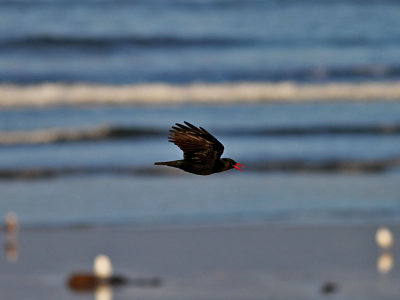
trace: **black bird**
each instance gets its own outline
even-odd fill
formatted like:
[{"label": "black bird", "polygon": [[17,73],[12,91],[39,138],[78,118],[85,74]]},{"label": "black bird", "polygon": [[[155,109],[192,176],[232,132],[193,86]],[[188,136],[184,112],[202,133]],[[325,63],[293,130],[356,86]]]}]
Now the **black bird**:
[{"label": "black bird", "polygon": [[186,126],[178,123],[170,129],[169,141],[178,146],[184,152],[184,158],[185,159],[165,162],[156,162],[155,165],[165,165],[181,169],[187,172],[199,175],[207,175],[228,170],[234,168],[242,171],[238,166],[245,167],[242,165],[237,163],[233,160],[229,158],[220,158],[224,150],[224,146],[212,135],[208,131],[201,127],[198,128],[190,123],[185,121]]}]

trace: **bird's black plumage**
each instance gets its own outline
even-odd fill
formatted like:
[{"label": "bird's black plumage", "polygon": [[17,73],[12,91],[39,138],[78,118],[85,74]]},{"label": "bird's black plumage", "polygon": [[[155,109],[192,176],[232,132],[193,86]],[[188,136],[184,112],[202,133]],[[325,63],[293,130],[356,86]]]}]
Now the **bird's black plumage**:
[{"label": "bird's black plumage", "polygon": [[224,150],[224,146],[212,135],[208,131],[201,127],[197,127],[188,122],[184,121],[185,125],[177,123],[170,129],[169,141],[178,146],[184,152],[184,159],[180,160],[165,162],[156,162],[155,165],[164,165],[178,168],[188,172],[200,175],[208,175],[219,172],[228,170],[234,168],[241,169],[237,166],[243,166],[237,163],[233,160],[229,158],[220,158]]}]

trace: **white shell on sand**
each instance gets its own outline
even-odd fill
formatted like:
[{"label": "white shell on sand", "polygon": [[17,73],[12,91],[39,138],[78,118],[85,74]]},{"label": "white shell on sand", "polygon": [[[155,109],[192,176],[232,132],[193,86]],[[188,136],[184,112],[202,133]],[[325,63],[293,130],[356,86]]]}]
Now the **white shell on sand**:
[{"label": "white shell on sand", "polygon": [[111,277],[112,273],[112,266],[110,258],[107,256],[102,254],[96,256],[94,262],[94,272],[97,277],[102,278],[107,278]]},{"label": "white shell on sand", "polygon": [[377,245],[382,248],[384,249],[388,249],[391,248],[394,242],[394,238],[392,233],[388,228],[384,227],[381,227],[377,229],[375,237]]}]

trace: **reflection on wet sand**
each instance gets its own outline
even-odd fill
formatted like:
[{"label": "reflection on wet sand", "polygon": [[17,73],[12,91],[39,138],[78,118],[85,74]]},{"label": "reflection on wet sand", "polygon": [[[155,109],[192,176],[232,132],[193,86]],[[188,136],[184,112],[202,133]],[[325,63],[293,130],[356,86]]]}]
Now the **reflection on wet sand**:
[{"label": "reflection on wet sand", "polygon": [[378,247],[380,248],[381,252],[378,256],[376,266],[377,264],[377,270],[381,275],[387,274],[393,269],[394,263],[394,257],[391,250],[393,246],[394,242],[394,237],[392,232],[388,228],[384,227],[381,227],[376,230],[375,239]]},{"label": "reflection on wet sand", "polygon": [[14,239],[7,241],[5,247],[6,257],[8,262],[13,263],[17,262],[19,253],[17,241]]},{"label": "reflection on wet sand", "polygon": [[17,262],[18,260],[19,253],[18,242],[18,229],[19,231],[18,219],[16,213],[12,212],[8,212],[5,218],[4,230],[6,235],[5,248],[6,257],[8,262],[13,263]]},{"label": "reflection on wet sand", "polygon": [[377,260],[377,269],[380,274],[385,274],[389,273],[392,269],[394,264],[394,258],[392,254],[390,253],[384,253],[380,254]]},{"label": "reflection on wet sand", "polygon": [[95,288],[95,300],[112,300],[113,297],[112,288],[111,286],[107,284],[108,285],[101,285]]}]

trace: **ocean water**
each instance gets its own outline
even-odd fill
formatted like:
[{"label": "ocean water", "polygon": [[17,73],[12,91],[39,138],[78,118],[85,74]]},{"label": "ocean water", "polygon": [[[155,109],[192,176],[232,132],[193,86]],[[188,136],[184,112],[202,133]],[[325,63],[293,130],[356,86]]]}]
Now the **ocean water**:
[{"label": "ocean water", "polygon": [[[121,224],[153,225],[238,224],[265,222],[301,223],[392,222],[400,219],[400,95],[396,90],[387,95],[388,83],[398,89],[400,77],[400,4],[396,1],[360,1],[162,0],[91,0],[75,1],[53,0],[0,0],[0,214],[15,210],[24,226],[47,226]],[[206,177],[192,175],[168,168],[153,166],[154,161],[174,160],[182,157],[179,149],[167,141],[168,131],[174,123],[185,121],[205,127],[225,145],[225,155],[247,166],[243,172],[231,171]],[[246,103],[239,101],[236,91],[225,84],[244,85]],[[296,91],[286,98],[287,90],[307,83],[311,90],[300,95]],[[260,95],[258,83],[272,85],[271,95]],[[333,98],[331,89],[319,90],[326,84],[336,84],[333,89],[342,96]],[[126,99],[141,98],[141,105],[123,104]],[[181,87],[185,93],[177,95],[167,88]],[[145,88],[146,96],[137,92],[125,87]],[[223,88],[216,100],[212,97],[215,87]],[[112,105],[114,93],[119,105]],[[358,84],[373,83],[372,87]],[[293,102],[277,101],[283,98]]]},{"label": "ocean water", "polygon": [[[59,130],[52,141],[25,140],[25,135],[18,141],[0,147],[0,187],[1,193],[0,212],[16,211],[25,226],[49,226],[115,224],[151,225],[164,224],[178,226],[215,224],[282,223],[337,223],[370,222],[376,223],[398,221],[400,216],[400,191],[399,182],[400,132],[395,125],[400,123],[400,101],[387,102],[372,102],[229,105],[225,106],[188,105],[173,107],[109,107],[28,109],[4,110],[0,112],[3,134],[15,136],[17,132],[47,132],[55,127]],[[168,131],[173,122],[185,120],[206,128],[221,140],[225,147],[224,157],[231,157],[246,166],[243,173],[235,170],[204,177],[186,173],[171,168],[152,165],[156,161],[179,159],[182,155],[179,149],[167,141]],[[105,134],[98,139],[58,140],[63,129],[76,134],[87,128],[90,132],[105,126],[124,129],[131,133],[124,135]]]},{"label": "ocean water", "polygon": [[306,81],[325,81],[330,80],[347,81],[400,79],[400,65],[398,52],[400,41],[399,3],[395,1],[365,0],[336,1],[314,0],[297,1],[231,0],[92,0],[72,1],[60,0],[0,0],[0,81],[17,83],[60,82],[132,83],[149,82],[188,83],[194,81],[216,82],[225,81],[276,81],[283,80]]}]

